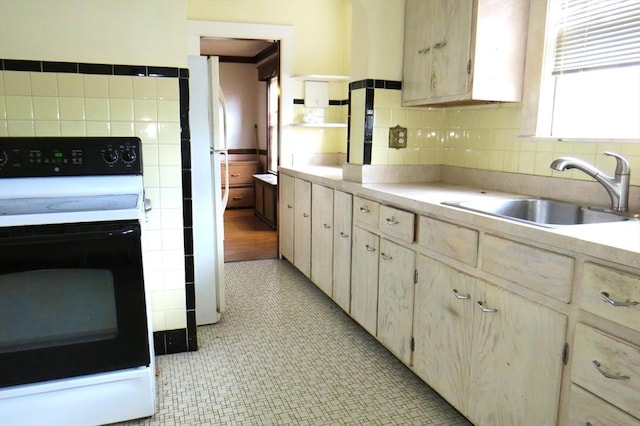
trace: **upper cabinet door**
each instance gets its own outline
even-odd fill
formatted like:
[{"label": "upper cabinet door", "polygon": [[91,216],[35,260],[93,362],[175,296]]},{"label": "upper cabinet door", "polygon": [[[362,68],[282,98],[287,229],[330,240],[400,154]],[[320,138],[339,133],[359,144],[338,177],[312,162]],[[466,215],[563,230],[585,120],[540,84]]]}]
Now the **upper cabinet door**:
[{"label": "upper cabinet door", "polygon": [[403,72],[402,106],[468,104],[493,101],[516,102],[521,100],[528,22],[529,0],[406,0]]}]

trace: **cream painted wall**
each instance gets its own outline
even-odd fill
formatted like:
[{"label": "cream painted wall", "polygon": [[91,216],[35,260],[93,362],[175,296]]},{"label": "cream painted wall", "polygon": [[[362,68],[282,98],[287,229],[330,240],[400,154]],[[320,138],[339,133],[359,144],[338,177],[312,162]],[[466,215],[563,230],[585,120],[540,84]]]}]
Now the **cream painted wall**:
[{"label": "cream painted wall", "polygon": [[257,71],[255,64],[221,63],[219,67],[220,71],[220,84],[224,93],[227,109],[227,140],[229,149],[257,149],[255,124],[258,124],[258,110],[262,111],[263,116],[265,112],[265,104],[259,105],[259,89],[265,90],[263,86],[259,86]]},{"label": "cream painted wall", "polygon": [[374,78],[379,79],[401,81],[402,76],[404,29],[404,0],[351,0],[352,12],[351,81]]},{"label": "cream painted wall", "polygon": [[34,60],[158,66],[186,67],[187,58],[185,38],[186,28],[187,0],[0,0],[0,58]]},{"label": "cream painted wall", "polygon": [[188,19],[229,22],[284,25],[294,26],[294,57],[293,74],[349,74],[351,19],[350,5],[347,0],[235,0],[189,0]]}]

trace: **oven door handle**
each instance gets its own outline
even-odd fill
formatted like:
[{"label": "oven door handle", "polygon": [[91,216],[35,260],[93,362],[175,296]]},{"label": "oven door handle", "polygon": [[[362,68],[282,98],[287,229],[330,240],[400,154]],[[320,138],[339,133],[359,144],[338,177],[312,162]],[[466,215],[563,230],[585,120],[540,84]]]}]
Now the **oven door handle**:
[{"label": "oven door handle", "polygon": [[20,231],[0,236],[0,245],[21,244],[27,244],[33,242],[59,242],[81,240],[101,240],[110,238],[129,237],[141,238],[141,230],[139,224],[120,224],[118,227],[97,225],[93,226],[82,226],[81,229],[75,229],[71,226],[62,229],[58,228],[54,233],[52,229],[47,229],[32,231]]}]

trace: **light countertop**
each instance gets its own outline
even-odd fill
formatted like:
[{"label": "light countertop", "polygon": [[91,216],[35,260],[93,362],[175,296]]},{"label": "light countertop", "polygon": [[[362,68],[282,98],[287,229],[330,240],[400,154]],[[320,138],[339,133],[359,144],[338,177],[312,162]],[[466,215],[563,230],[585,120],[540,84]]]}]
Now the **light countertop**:
[{"label": "light countertop", "polygon": [[640,268],[640,220],[583,225],[563,226],[549,228],[532,225],[442,205],[443,201],[459,201],[489,197],[500,197],[527,196],[523,194],[508,193],[440,183],[436,182],[415,183],[364,184],[342,180],[342,168],[313,166],[301,168],[281,168],[285,173],[351,193],[422,214],[483,231],[528,240],[573,252],[577,254],[591,256],[624,265]]}]

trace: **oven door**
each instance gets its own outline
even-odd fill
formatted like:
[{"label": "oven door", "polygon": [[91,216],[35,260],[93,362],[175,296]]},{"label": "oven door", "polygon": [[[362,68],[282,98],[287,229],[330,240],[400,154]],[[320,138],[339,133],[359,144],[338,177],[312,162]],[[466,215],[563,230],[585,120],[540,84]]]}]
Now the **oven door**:
[{"label": "oven door", "polygon": [[140,238],[141,230],[138,221],[114,221],[106,222],[30,226],[0,228],[0,387],[58,379],[150,365],[150,354]]}]

